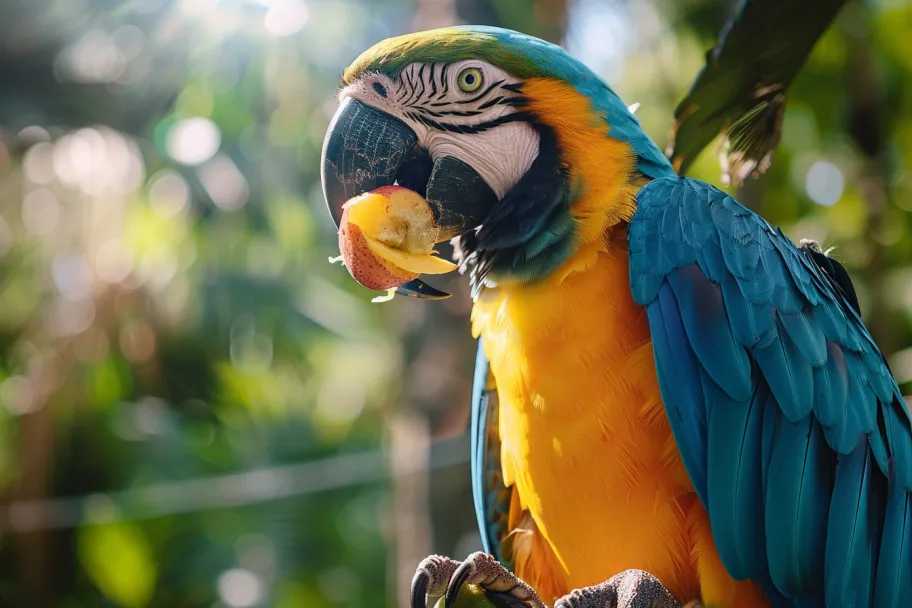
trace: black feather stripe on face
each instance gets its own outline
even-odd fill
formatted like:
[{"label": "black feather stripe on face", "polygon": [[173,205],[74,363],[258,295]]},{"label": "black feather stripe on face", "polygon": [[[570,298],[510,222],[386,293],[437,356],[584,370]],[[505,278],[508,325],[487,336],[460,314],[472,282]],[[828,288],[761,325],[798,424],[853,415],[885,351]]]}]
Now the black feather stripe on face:
[{"label": "black feather stripe on face", "polygon": [[473,125],[461,124],[437,120],[448,116],[458,118],[469,118],[481,115],[498,106],[521,107],[525,101],[521,94],[521,83],[508,83],[503,79],[497,80],[488,85],[484,90],[468,99],[448,99],[450,64],[423,64],[409,67],[401,72],[398,82],[397,101],[403,106],[406,116],[436,130],[458,133],[477,133],[509,122],[530,120],[528,115],[518,115],[512,118],[503,116]]},{"label": "black feather stripe on face", "polygon": [[532,120],[532,115],[528,113],[519,112],[502,116],[496,119],[473,125],[469,125],[439,122],[414,112],[408,112],[406,116],[431,128],[441,131],[466,134],[473,134],[482,132],[504,124],[515,122],[528,122]]}]

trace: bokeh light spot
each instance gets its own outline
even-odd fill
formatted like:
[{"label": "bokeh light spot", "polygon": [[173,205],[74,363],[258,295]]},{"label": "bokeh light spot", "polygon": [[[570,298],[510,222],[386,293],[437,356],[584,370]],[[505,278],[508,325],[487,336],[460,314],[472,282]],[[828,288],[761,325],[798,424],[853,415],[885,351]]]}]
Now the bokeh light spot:
[{"label": "bokeh light spot", "polygon": [[36,397],[28,379],[20,375],[16,375],[8,378],[0,385],[0,399],[7,410],[14,415],[20,415],[35,412],[40,406],[40,402]]},{"label": "bokeh light spot", "polygon": [[322,385],[317,395],[316,412],[318,419],[322,422],[332,425],[348,425],[360,416],[366,404],[367,395],[364,385],[354,382],[349,378],[341,376],[332,376]]},{"label": "bokeh light spot", "polygon": [[50,142],[51,138],[47,130],[38,125],[30,125],[20,130],[16,137],[20,144],[26,146],[31,146],[40,142]]},{"label": "bokeh light spot", "polygon": [[262,601],[264,593],[263,585],[259,577],[251,571],[237,568],[226,571],[218,578],[218,592],[222,602],[233,608],[246,608],[254,606]]},{"label": "bokeh light spot", "polygon": [[80,334],[88,329],[94,321],[96,312],[94,302],[88,298],[72,301],[68,301],[61,298],[54,302],[49,311],[47,320],[52,332],[60,336],[70,336]]},{"label": "bokeh light spot", "polygon": [[198,169],[198,174],[200,181],[216,206],[225,211],[232,212],[240,210],[247,202],[249,195],[249,184],[235,163],[228,157],[220,154]]},{"label": "bokeh light spot", "polygon": [[88,194],[97,195],[109,190],[122,193],[133,192],[138,188],[144,177],[143,163],[137,145],[117,132],[105,127],[82,129],[59,139],[53,147],[53,168],[59,180],[66,186],[79,189]]},{"label": "bokeh light spot", "polygon": [[171,247],[164,244],[159,244],[150,248],[143,256],[137,268],[137,274],[141,280],[154,288],[160,289],[164,287],[172,280],[178,269],[177,252]]},{"label": "bokeh light spot", "polygon": [[93,281],[92,270],[82,256],[76,255],[58,254],[52,261],[52,271],[55,283],[63,297],[72,301],[84,299],[90,295]]},{"label": "bokeh light spot", "polygon": [[59,79],[82,83],[110,83],[116,81],[123,73],[127,63],[127,58],[124,53],[115,43],[114,39],[106,31],[96,30],[88,33],[74,44],[63,51],[55,64],[55,71]]},{"label": "bokeh light spot", "polygon": [[103,281],[113,284],[121,282],[128,277],[133,267],[133,254],[120,238],[113,238],[101,246],[96,254],[96,262],[95,266],[97,274]]},{"label": "bokeh light spot", "polygon": [[115,30],[112,36],[112,40],[117,47],[121,50],[127,60],[132,60],[137,58],[142,52],[145,45],[145,35],[139,27],[131,24],[127,24],[120,27]]},{"label": "bokeh light spot", "polygon": [[844,188],[844,177],[842,171],[835,165],[827,161],[817,161],[809,169],[805,178],[805,187],[808,197],[817,204],[825,206],[832,206],[836,204],[843,194]]},{"label": "bokeh light spot", "polygon": [[127,359],[135,363],[142,363],[148,361],[154,355],[156,347],[156,340],[154,331],[150,325],[144,321],[133,321],[126,323],[120,333],[119,340],[119,345],[121,351]]},{"label": "bokeh light spot", "polygon": [[264,24],[268,32],[279,37],[289,36],[299,31],[307,23],[309,16],[309,11],[306,5],[296,0],[275,0],[271,5],[264,18]]},{"label": "bokeh light spot", "polygon": [[47,189],[39,188],[28,193],[22,201],[21,219],[26,229],[33,234],[40,235],[45,235],[53,233],[57,225],[60,212],[60,206],[55,195]]},{"label": "bokeh light spot", "polygon": [[218,128],[211,120],[201,117],[195,117],[179,121],[172,126],[168,134],[166,145],[168,154],[179,163],[192,166],[198,165],[213,157],[221,144],[221,134]]},{"label": "bokeh light spot", "polygon": [[171,217],[178,213],[188,205],[190,198],[190,190],[185,179],[177,172],[166,168],[153,176],[151,185],[149,189],[149,203],[159,216],[166,217]]},{"label": "bokeh light spot", "polygon": [[50,182],[54,179],[53,155],[54,147],[51,143],[45,142],[40,142],[29,148],[23,158],[23,168],[25,175],[31,183],[40,184],[46,184]]},{"label": "bokeh light spot", "polygon": [[137,431],[146,437],[162,433],[165,429],[168,410],[168,404],[164,400],[154,397],[144,397],[137,402],[133,410],[133,422]]}]

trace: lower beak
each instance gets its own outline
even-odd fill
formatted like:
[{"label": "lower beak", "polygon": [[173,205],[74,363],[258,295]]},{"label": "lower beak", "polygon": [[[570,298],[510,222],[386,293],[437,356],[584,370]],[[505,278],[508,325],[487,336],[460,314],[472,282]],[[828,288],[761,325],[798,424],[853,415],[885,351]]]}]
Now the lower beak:
[{"label": "lower beak", "polygon": [[[477,172],[466,163],[453,157],[444,156],[431,160],[426,151],[420,148],[415,132],[402,120],[353,98],[345,98],[331,121],[324,142],[321,164],[323,193],[330,213],[337,227],[341,221],[343,205],[354,196],[395,183],[414,190],[426,198],[434,215],[435,222],[440,230],[440,241],[447,240],[479,225],[497,200],[496,195]],[[447,293],[435,289],[417,279],[398,287],[397,294],[433,300],[448,297]]]}]

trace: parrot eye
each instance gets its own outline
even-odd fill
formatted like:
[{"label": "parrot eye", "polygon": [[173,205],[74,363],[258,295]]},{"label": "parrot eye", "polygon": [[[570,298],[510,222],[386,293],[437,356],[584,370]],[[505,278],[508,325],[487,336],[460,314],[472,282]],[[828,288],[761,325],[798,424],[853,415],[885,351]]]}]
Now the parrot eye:
[{"label": "parrot eye", "polygon": [[468,68],[459,73],[457,80],[457,83],[459,87],[463,92],[470,93],[477,91],[483,84],[483,75],[480,69],[476,68]]}]

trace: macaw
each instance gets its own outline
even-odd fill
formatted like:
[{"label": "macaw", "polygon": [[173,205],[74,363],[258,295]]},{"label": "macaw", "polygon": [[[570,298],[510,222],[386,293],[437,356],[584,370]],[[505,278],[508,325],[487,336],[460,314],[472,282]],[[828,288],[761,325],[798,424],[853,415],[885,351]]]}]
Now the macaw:
[{"label": "macaw", "polygon": [[[810,241],[796,246],[779,230],[711,184],[680,176],[625,103],[600,78],[558,46],[515,32],[491,27],[459,26],[386,39],[362,54],[345,70],[339,108],[323,141],[322,180],[329,211],[339,226],[345,202],[363,192],[395,183],[424,195],[473,290],[472,331],[479,341],[471,418],[473,496],[484,549],[461,562],[433,555],[419,566],[412,589],[412,606],[424,606],[426,595],[455,599],[466,583],[478,585],[497,606],[583,608],[599,606],[703,606],[716,608],[909,606],[912,591],[912,422],[891,372],[860,317],[855,291],[844,268]],[[431,298],[445,295],[417,279],[398,288],[400,293]]]}]

